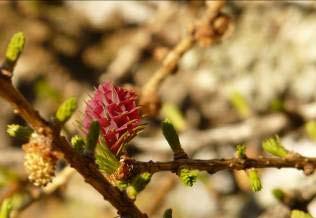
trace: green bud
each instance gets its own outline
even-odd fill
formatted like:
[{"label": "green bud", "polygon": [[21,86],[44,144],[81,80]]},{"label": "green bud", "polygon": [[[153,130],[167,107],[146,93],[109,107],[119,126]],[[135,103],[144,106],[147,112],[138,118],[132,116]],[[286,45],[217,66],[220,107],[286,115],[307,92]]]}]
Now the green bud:
[{"label": "green bud", "polygon": [[167,141],[173,151],[173,152],[177,152],[182,151],[182,150],[178,135],[172,123],[167,119],[164,121],[163,121],[161,126],[163,134]]},{"label": "green bud", "polygon": [[262,186],[260,178],[258,175],[257,171],[254,169],[250,169],[246,171],[248,172],[247,173],[250,183],[251,189],[255,192],[257,192],[261,190],[262,188]]},{"label": "green bud", "polygon": [[15,64],[23,50],[25,43],[25,38],[24,33],[20,32],[18,32],[13,35],[7,47],[6,54],[6,59],[12,63]]},{"label": "green bud", "polygon": [[196,170],[192,170],[184,168],[182,168],[179,173],[179,177],[183,184],[187,186],[192,187],[195,182],[197,181],[198,171]]},{"label": "green bud", "polygon": [[119,167],[120,166],[120,162],[119,161],[116,157],[109,149],[103,137],[100,137],[100,143],[97,144],[95,159],[96,159],[96,163],[101,171],[109,175],[113,174]]},{"label": "green bud", "polygon": [[0,214],[0,218],[10,218],[10,215],[13,208],[12,201],[13,200],[6,198],[8,199],[3,200],[2,204],[1,205]]},{"label": "green bud", "polygon": [[100,127],[98,122],[97,121],[93,121],[90,125],[90,126],[86,141],[85,153],[90,154],[94,154],[95,148],[97,144],[99,136],[100,131]]},{"label": "green bud", "polygon": [[291,213],[291,218],[311,218],[313,217],[309,214],[299,210],[292,210]]},{"label": "green bud", "polygon": [[85,145],[84,139],[80,136],[78,135],[76,135],[71,138],[71,143],[73,146],[76,152],[81,153],[83,152]]},{"label": "green bud", "polygon": [[263,141],[262,146],[265,151],[271,154],[282,158],[287,156],[288,155],[288,151],[284,148],[278,136],[276,136],[272,138],[269,138]]},{"label": "green bud", "polygon": [[131,183],[127,188],[126,191],[129,197],[133,199],[135,199],[138,193],[140,193],[146,186],[150,181],[151,179],[152,174],[146,172],[139,175],[138,175],[134,178],[133,179]]},{"label": "green bud", "polygon": [[77,108],[77,99],[73,97],[71,97],[64,101],[59,107],[56,113],[56,117],[59,122],[64,123],[70,118]]},{"label": "green bud", "polygon": [[239,158],[246,158],[246,147],[243,145],[237,145],[236,148],[236,156]]},{"label": "green bud", "polygon": [[11,124],[7,126],[7,133],[12,137],[14,137],[23,140],[28,140],[31,135],[33,131],[30,127],[18,125],[19,124]]},{"label": "green bud", "polygon": [[166,210],[165,211],[163,215],[163,218],[172,218],[172,209],[170,208]]},{"label": "green bud", "polygon": [[273,195],[277,200],[282,201],[283,201],[284,197],[285,197],[285,193],[280,189],[276,188],[277,189],[273,189],[272,192]]}]

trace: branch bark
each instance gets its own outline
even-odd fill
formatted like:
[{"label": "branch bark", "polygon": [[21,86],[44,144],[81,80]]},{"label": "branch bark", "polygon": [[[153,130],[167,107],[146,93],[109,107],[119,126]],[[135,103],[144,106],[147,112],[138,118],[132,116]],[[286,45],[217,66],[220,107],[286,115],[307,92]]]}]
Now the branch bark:
[{"label": "branch bark", "polygon": [[177,172],[180,168],[194,169],[202,171],[206,171],[211,174],[215,173],[222,170],[244,170],[254,168],[294,168],[298,169],[303,170],[306,175],[310,175],[314,170],[316,166],[316,158],[311,158],[305,157],[295,153],[294,153],[285,158],[280,158],[260,157],[256,159],[250,158],[241,158],[219,159],[202,160],[194,159],[184,159],[165,162],[146,162],[134,161],[134,163],[131,163],[133,171],[136,174],[144,172],[148,172],[153,174],[162,171],[166,171]]}]

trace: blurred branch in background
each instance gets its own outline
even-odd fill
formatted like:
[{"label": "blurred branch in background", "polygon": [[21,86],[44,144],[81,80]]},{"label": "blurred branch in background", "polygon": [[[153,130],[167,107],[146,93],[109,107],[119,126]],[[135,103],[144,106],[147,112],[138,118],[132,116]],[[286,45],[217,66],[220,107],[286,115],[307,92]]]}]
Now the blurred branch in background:
[{"label": "blurred branch in background", "polygon": [[[12,207],[10,213],[10,217],[19,217],[21,213],[35,202],[40,200],[45,197],[48,197],[56,192],[63,186],[67,183],[75,171],[71,167],[67,167],[59,173],[57,177],[55,177],[53,182],[46,187],[42,189],[35,187],[31,184],[28,181],[23,175],[15,175],[11,176],[9,175],[1,175],[2,179],[6,186],[5,187],[0,196],[0,200],[2,203],[6,199],[12,199],[11,202]],[[5,170],[2,168],[1,172]]]},{"label": "blurred branch in background", "polygon": [[162,63],[162,67],[157,70],[152,76],[142,89],[140,103],[143,107],[144,113],[151,116],[158,114],[160,101],[158,95],[159,87],[166,78],[175,71],[176,68],[180,59],[187,51],[193,47],[196,42],[197,42],[205,46],[209,45],[221,38],[228,28],[229,24],[229,18],[225,15],[221,14],[220,12],[226,1],[207,1],[207,9],[203,17],[199,20],[195,24],[187,35],[167,54]]},{"label": "blurred branch in background", "polygon": [[121,48],[116,58],[110,63],[109,67],[106,72],[102,77],[102,81],[106,79],[113,81],[117,81],[127,76],[127,74],[134,64],[138,62],[141,57],[143,52],[147,48],[152,44],[154,39],[154,35],[160,32],[164,28],[164,24],[174,16],[177,7],[171,2],[166,1],[158,7],[156,14],[145,24],[138,31],[133,37],[130,41],[134,43],[129,43]]},{"label": "blurred branch in background", "polygon": [[[43,198],[53,194],[54,193],[60,188],[65,185],[66,185],[72,175],[74,174],[75,170],[69,167],[67,167],[61,171],[54,179],[52,183],[45,187],[41,190],[33,191],[29,191],[27,192],[29,196],[26,200],[16,207],[14,209],[12,213],[12,217],[17,217],[26,209],[30,206],[37,201],[39,201]],[[20,188],[25,189],[23,186]],[[27,188],[26,190],[23,191],[27,191]]]},{"label": "blurred branch in background", "polygon": [[[197,130],[188,130],[180,135],[182,143],[182,145],[189,154],[205,147],[214,147],[228,144],[231,145],[236,145],[253,138],[260,139],[276,134],[277,134],[292,127],[297,128],[304,125],[304,120],[311,120],[316,118],[315,107],[315,103],[312,103],[289,108],[289,113],[273,113],[272,114],[249,118],[244,121],[234,124],[229,124],[225,126],[217,127],[201,131]],[[150,149],[152,151],[154,150],[162,152],[168,151],[168,147],[159,145],[165,144],[164,139],[160,137],[152,138],[139,137],[134,140],[136,146],[144,150]],[[148,148],[148,143],[152,144],[152,147]]]}]

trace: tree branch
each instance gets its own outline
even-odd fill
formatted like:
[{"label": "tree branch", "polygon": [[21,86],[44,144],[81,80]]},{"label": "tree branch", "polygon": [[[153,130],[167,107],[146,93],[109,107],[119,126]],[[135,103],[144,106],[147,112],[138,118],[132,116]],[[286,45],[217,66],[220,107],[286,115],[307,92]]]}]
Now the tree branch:
[{"label": "tree branch", "polygon": [[215,173],[222,170],[244,170],[254,168],[294,168],[298,169],[303,170],[306,175],[310,175],[314,170],[316,166],[316,158],[311,158],[305,157],[295,153],[291,153],[288,157],[284,158],[280,158],[260,157],[256,159],[250,158],[241,158],[219,159],[202,160],[194,159],[184,159],[165,162],[145,162],[135,161],[131,163],[133,171],[136,174],[144,172],[148,172],[153,174],[161,171],[165,171],[178,172],[179,169],[183,168],[200,170],[201,171],[206,171],[211,174]]},{"label": "tree branch", "polygon": [[76,153],[66,139],[60,135],[60,129],[42,118],[39,114],[30,104],[19,91],[14,88],[10,79],[1,72],[0,79],[0,96],[10,103],[15,108],[15,112],[19,114],[36,132],[43,135],[52,141],[53,149],[62,152],[65,158],[71,166],[77,170],[84,178],[86,182],[93,186],[99,193],[117,209],[119,214],[126,217],[148,217],[137,208],[132,200],[128,198],[126,194],[122,192],[117,188],[111,185],[111,184],[98,170],[98,168],[93,159]]}]

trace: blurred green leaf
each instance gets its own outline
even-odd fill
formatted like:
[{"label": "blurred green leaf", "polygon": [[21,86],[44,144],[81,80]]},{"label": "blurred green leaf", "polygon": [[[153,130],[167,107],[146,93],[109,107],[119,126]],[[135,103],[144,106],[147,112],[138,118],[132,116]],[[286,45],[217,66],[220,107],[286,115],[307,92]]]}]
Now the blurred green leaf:
[{"label": "blurred green leaf", "polygon": [[304,212],[305,211],[296,210],[292,210],[291,213],[291,218],[311,218],[313,217],[309,214]]},{"label": "blurred green leaf", "polygon": [[85,151],[83,151],[87,154],[94,154],[97,143],[99,138],[100,130],[100,126],[98,122],[97,121],[93,121],[90,125],[89,131],[87,135],[86,142]]},{"label": "blurred green leaf", "polygon": [[247,173],[250,183],[251,189],[255,192],[257,192],[261,190],[262,188],[262,186],[260,178],[256,170],[254,169],[249,169],[248,171],[247,169]]},{"label": "blurred green leaf", "polygon": [[9,136],[14,137],[18,139],[24,140],[28,140],[31,135],[33,132],[33,131],[30,127],[18,125],[19,124],[11,124],[7,126],[7,134],[8,132]]},{"label": "blurred green leaf", "polygon": [[20,32],[18,32],[13,35],[7,47],[6,54],[6,59],[10,61],[11,63],[15,64],[15,63],[18,59],[23,50],[25,43],[25,38],[24,33]]},{"label": "blurred green leaf", "polygon": [[84,151],[85,144],[84,140],[81,136],[77,135],[73,136],[71,139],[71,143],[76,152],[81,153]]},{"label": "blurred green leaf", "polygon": [[187,123],[182,113],[177,106],[177,105],[170,103],[164,103],[161,110],[163,116],[171,122],[174,126],[177,131],[182,131],[186,129],[187,127]]},{"label": "blurred green leaf", "polygon": [[97,146],[96,151],[96,157],[95,155],[97,165],[98,165],[100,170],[105,173],[109,175],[113,174],[119,167],[120,166],[120,162],[119,161],[116,157],[110,150],[107,145],[105,141],[101,136],[100,138],[100,142]]},{"label": "blurred green leaf", "polygon": [[239,158],[245,158],[246,156],[246,149],[245,145],[237,145],[236,148],[236,156]]},{"label": "blurred green leaf", "polygon": [[278,99],[273,99],[271,102],[271,103],[270,107],[272,111],[278,112],[279,111],[283,111],[284,109],[284,102],[282,100]]},{"label": "blurred green leaf", "polygon": [[10,214],[13,208],[12,201],[11,199],[6,199],[2,202],[1,207],[0,214],[0,218],[10,218]]},{"label": "blurred green leaf", "polygon": [[128,186],[126,190],[129,197],[133,199],[135,199],[138,194],[143,190],[150,181],[151,179],[152,174],[146,172],[139,175],[138,175],[134,178],[133,179],[129,186]]},{"label": "blurred green leaf", "polygon": [[310,121],[306,123],[305,126],[305,130],[307,134],[311,139],[316,141],[316,121]]},{"label": "blurred green leaf", "polygon": [[18,175],[13,171],[6,167],[2,166],[0,166],[0,187],[6,186],[9,183],[13,181],[18,179]]},{"label": "blurred green leaf", "polygon": [[283,191],[283,190],[276,188],[277,189],[273,189],[272,192],[273,195],[277,200],[282,201],[283,200],[285,195]]},{"label": "blurred green leaf", "polygon": [[64,101],[59,107],[56,113],[56,117],[59,122],[63,123],[70,119],[74,112],[76,111],[77,107],[77,99],[73,97],[71,97]]},{"label": "blurred green leaf", "polygon": [[167,119],[163,121],[161,126],[163,134],[167,141],[173,151],[173,152],[177,152],[182,151],[181,144],[180,146],[180,141],[178,135],[174,126],[168,119]]},{"label": "blurred green leaf", "polygon": [[247,101],[244,96],[242,96],[240,92],[236,91],[235,91],[230,94],[229,99],[230,102],[234,108],[242,118],[246,118],[250,116],[251,114],[251,110]]},{"label": "blurred green leaf", "polygon": [[183,184],[187,186],[192,187],[195,182],[197,181],[198,171],[196,170],[192,170],[184,168],[182,169],[181,169],[179,173],[179,177]]},{"label": "blurred green leaf", "polygon": [[35,82],[34,90],[38,98],[47,99],[47,98],[51,99],[55,101],[60,101],[61,97],[61,93],[55,88],[49,84],[47,80],[43,78],[42,78]]},{"label": "blurred green leaf", "polygon": [[263,141],[262,146],[265,151],[271,154],[282,158],[287,156],[288,155],[288,151],[285,149],[280,140],[278,136],[276,136],[267,139]]}]

